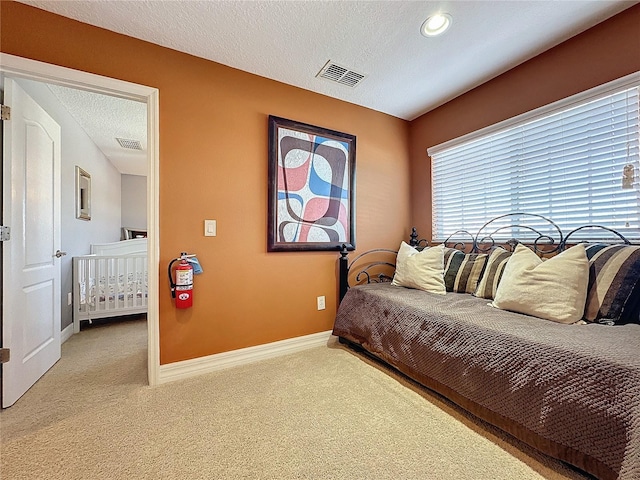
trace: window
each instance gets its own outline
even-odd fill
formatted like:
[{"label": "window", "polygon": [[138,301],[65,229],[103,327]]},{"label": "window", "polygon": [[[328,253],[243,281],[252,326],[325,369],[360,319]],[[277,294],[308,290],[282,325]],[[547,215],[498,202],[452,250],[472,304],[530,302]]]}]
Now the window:
[{"label": "window", "polygon": [[[555,221],[565,234],[581,225],[598,224],[617,230],[631,240],[640,240],[640,156],[639,98],[640,72],[431,148],[427,151],[432,160],[433,221],[433,240],[443,240],[459,228],[475,233],[487,220],[511,212],[523,212],[546,216]],[[505,236],[512,237],[520,232],[503,232]],[[593,237],[594,231],[585,231],[584,235]]]}]

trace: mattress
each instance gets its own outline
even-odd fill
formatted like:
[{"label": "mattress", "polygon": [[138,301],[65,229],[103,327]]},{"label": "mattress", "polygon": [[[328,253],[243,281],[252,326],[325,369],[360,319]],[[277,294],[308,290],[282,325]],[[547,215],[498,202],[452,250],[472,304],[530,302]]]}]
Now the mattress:
[{"label": "mattress", "polygon": [[127,301],[127,304],[135,304],[132,300],[146,298],[147,294],[147,279],[146,272],[137,272],[126,275],[119,275],[117,280],[112,276],[108,278],[104,276],[95,279],[90,277],[87,281],[79,281],[80,304],[95,308],[101,303],[107,302],[114,303],[117,301],[122,302]]},{"label": "mattress", "polygon": [[593,324],[567,325],[496,309],[488,305],[488,301],[468,294],[450,293],[440,295],[383,284],[371,284],[351,288],[341,302],[332,333],[355,343],[417,381],[443,394],[473,413],[544,452],[578,467],[604,480],[615,479],[627,480],[640,479],[640,325],[609,326]]}]

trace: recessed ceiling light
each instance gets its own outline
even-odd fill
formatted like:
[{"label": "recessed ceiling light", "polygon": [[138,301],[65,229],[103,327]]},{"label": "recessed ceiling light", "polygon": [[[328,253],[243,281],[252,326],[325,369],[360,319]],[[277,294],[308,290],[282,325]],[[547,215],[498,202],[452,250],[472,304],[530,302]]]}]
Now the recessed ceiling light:
[{"label": "recessed ceiling light", "polygon": [[441,12],[430,16],[425,20],[421,27],[421,31],[422,35],[429,37],[439,35],[445,32],[450,26],[452,22],[452,18],[450,14]]}]

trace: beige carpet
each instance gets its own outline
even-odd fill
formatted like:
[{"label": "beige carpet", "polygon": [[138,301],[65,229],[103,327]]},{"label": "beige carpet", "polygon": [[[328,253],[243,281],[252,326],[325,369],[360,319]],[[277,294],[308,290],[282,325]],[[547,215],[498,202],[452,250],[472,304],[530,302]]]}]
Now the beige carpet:
[{"label": "beige carpet", "polygon": [[12,407],[0,413],[1,479],[314,479],[581,479],[588,478],[539,454],[466,415],[448,403],[331,341],[329,346],[152,388],[146,386],[146,323],[139,319],[85,330],[64,344],[62,360]]}]

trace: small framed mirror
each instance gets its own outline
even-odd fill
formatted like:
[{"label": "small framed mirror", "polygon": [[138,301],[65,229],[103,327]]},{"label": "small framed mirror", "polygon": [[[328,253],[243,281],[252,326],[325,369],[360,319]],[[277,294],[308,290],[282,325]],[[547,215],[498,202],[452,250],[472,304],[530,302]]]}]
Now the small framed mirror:
[{"label": "small framed mirror", "polygon": [[77,165],[76,167],[76,218],[86,220],[91,220],[91,175]]}]

